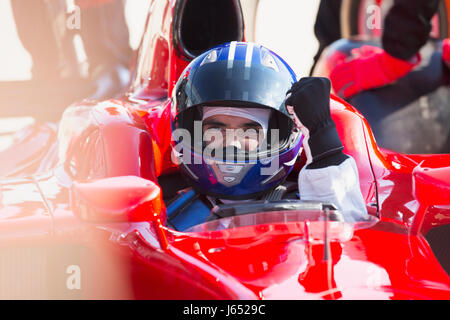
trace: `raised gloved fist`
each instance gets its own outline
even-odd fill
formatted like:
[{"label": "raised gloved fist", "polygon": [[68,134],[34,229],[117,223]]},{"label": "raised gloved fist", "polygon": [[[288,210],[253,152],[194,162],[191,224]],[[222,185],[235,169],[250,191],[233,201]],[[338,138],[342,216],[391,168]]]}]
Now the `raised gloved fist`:
[{"label": "raised gloved fist", "polygon": [[[335,124],[331,117],[330,110],[330,95],[331,87],[330,80],[326,78],[316,77],[306,77],[293,84],[291,88],[287,93],[287,98],[285,103],[290,113],[294,112],[297,118],[297,124],[305,135],[304,145],[308,157],[308,163],[311,163],[310,168],[317,168],[329,165],[337,165],[348,157],[342,154],[343,146],[336,129]],[[322,161],[327,158],[333,161]],[[338,158],[334,157],[339,154]]]},{"label": "raised gloved fist", "polygon": [[360,48],[353,49],[351,58],[344,60],[337,64],[330,74],[330,78],[332,83],[334,92],[339,96],[343,98],[348,98],[362,91],[380,87],[390,84],[409,73],[414,67],[420,63],[421,59],[420,53],[416,55],[409,61],[405,61],[394,57],[390,55],[382,49],[377,47],[365,45]]}]

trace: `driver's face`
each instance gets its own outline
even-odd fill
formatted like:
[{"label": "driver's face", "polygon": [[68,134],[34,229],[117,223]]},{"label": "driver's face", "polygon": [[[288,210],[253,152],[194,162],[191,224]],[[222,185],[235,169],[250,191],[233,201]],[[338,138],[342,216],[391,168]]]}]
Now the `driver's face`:
[{"label": "driver's face", "polygon": [[264,137],[263,128],[259,123],[239,116],[223,115],[218,114],[209,117],[203,120],[202,127],[204,138],[208,148],[224,148],[229,146],[233,146],[241,150],[248,151],[253,151],[257,149]]}]

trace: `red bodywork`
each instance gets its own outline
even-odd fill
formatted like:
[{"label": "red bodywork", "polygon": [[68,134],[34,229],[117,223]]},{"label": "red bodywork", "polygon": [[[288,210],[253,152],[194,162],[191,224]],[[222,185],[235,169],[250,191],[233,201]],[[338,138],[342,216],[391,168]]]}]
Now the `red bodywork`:
[{"label": "red bodywork", "polygon": [[[378,148],[367,122],[352,106],[332,95],[331,102],[332,115],[347,153],[355,159],[358,168],[361,188],[369,213],[380,220],[368,228],[356,230],[351,238],[344,241],[332,240],[328,247],[331,259],[324,259],[325,241],[310,241],[306,230],[295,224],[275,224],[251,226],[235,229],[231,239],[228,230],[215,231],[213,236],[175,231],[165,226],[165,207],[157,179],[178,170],[171,160],[170,120],[171,116],[170,94],[176,80],[189,61],[178,52],[172,37],[173,18],[176,10],[175,1],[154,1],[150,10],[149,18],[137,61],[136,77],[129,94],[121,99],[96,102],[83,101],[68,108],[62,117],[57,135],[46,127],[24,138],[21,146],[41,144],[40,152],[17,146],[0,154],[14,168],[22,167],[1,182],[0,235],[0,259],[1,265],[0,298],[163,299],[450,299],[450,278],[439,263],[424,236],[433,228],[450,223],[450,155],[405,155]],[[304,164],[303,157],[295,170],[299,170]]]}]

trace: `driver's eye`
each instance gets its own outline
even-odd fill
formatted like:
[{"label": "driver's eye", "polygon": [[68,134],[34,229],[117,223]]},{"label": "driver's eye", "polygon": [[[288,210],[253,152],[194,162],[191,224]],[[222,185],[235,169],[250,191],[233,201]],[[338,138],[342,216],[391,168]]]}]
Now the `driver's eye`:
[{"label": "driver's eye", "polygon": [[220,132],[220,133],[225,132],[225,129],[221,127],[207,126],[209,127],[204,127],[203,129],[203,133],[207,133],[212,134]]}]

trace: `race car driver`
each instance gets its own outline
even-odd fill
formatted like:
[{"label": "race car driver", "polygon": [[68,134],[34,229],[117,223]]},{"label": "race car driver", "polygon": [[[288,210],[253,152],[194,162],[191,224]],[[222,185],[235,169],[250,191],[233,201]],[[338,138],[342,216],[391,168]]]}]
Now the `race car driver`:
[{"label": "race car driver", "polygon": [[[330,81],[325,78],[306,77],[297,82],[294,72],[279,56],[264,47],[252,43],[232,42],[214,48],[195,58],[183,72],[174,89],[172,103],[173,112],[172,135],[176,144],[173,149],[182,174],[193,188],[179,192],[178,197],[167,205],[168,224],[177,230],[183,230],[206,221],[214,205],[225,203],[237,203],[261,199],[274,200],[286,198],[296,198],[333,203],[343,212],[347,220],[353,221],[366,217],[367,213],[359,185],[358,173],[354,159],[343,153],[343,147],[330,113]],[[303,147],[308,161],[292,184],[288,178]]]},{"label": "race car driver", "polygon": [[[431,29],[431,20],[438,9],[440,0],[395,0],[384,21],[384,29],[382,37],[382,48],[367,45],[352,51],[352,58],[339,62],[330,74],[333,88],[336,94],[344,98],[348,98],[362,91],[380,87],[390,84],[409,73],[412,69],[420,63],[421,59],[419,51],[428,40]],[[450,60],[450,38],[443,41],[443,60],[448,64]],[[320,21],[325,21],[319,17],[324,14],[319,11],[316,26],[316,33],[321,29],[330,27],[328,26],[319,27]],[[321,4],[320,9],[327,11],[327,6]]]}]

